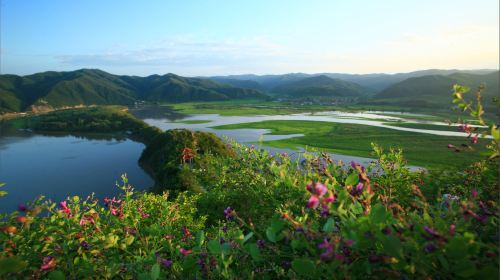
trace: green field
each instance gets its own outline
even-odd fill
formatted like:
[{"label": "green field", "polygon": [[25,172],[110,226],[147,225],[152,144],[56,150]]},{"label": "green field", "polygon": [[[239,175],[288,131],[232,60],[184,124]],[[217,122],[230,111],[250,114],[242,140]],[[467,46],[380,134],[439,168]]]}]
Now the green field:
[{"label": "green field", "polygon": [[356,124],[346,124],[310,121],[265,121],[261,122],[226,125],[214,127],[216,129],[230,129],[251,128],[270,129],[273,134],[292,134],[301,133],[306,136],[265,142],[266,145],[282,148],[317,147],[334,153],[357,156],[368,157],[372,156],[371,142],[376,143],[386,149],[393,147],[398,147],[403,149],[405,157],[410,164],[429,168],[444,167],[461,167],[481,158],[480,152],[484,150],[485,140],[474,146],[474,150],[456,152],[447,148],[448,143],[459,146],[463,143],[467,143],[467,139],[460,137],[437,136],[428,134],[407,132]]}]

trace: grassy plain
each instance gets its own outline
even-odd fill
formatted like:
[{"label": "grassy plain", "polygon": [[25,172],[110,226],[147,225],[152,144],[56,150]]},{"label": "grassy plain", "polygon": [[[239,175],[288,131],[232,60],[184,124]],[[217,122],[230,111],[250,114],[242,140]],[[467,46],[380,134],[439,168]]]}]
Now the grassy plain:
[{"label": "grassy plain", "polygon": [[467,139],[462,137],[437,136],[428,134],[408,132],[355,124],[346,124],[310,121],[264,121],[260,122],[226,125],[214,127],[216,129],[229,129],[252,128],[270,129],[273,134],[290,134],[301,133],[305,136],[281,140],[268,141],[263,144],[282,148],[317,147],[333,153],[366,157],[372,156],[371,142],[376,143],[386,149],[393,147],[402,148],[406,159],[410,164],[429,168],[446,167],[462,167],[481,158],[480,154],[484,149],[485,140],[480,140],[479,144],[473,146],[473,150],[465,148],[459,152],[446,148],[449,143],[459,147],[463,143],[467,143]]}]

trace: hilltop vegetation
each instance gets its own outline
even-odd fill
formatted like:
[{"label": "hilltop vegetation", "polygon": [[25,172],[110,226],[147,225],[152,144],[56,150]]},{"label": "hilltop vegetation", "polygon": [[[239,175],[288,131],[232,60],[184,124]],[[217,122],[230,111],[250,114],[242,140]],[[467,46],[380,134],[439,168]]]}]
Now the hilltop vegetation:
[{"label": "hilltop vegetation", "polygon": [[372,101],[366,102],[369,104],[394,105],[404,107],[443,108],[451,108],[449,100],[450,90],[454,84],[462,84],[476,90],[481,84],[486,86],[483,96],[484,106],[488,109],[494,109],[493,98],[499,96],[500,90],[499,86],[500,76],[500,72],[497,71],[492,73],[481,75],[460,73],[456,73],[446,76],[436,75],[411,78],[391,86],[374,96]]},{"label": "hilltop vegetation", "polygon": [[186,78],[172,74],[167,74],[162,76],[156,75],[145,77],[112,75],[103,71],[90,69],[83,69],[69,72],[45,72],[21,77],[13,75],[0,75],[0,112],[17,112],[27,110],[32,106],[59,107],[81,105],[132,105],[137,101],[164,102],[209,101],[222,100],[267,98],[264,94],[255,90],[238,88],[208,80],[192,78]]}]

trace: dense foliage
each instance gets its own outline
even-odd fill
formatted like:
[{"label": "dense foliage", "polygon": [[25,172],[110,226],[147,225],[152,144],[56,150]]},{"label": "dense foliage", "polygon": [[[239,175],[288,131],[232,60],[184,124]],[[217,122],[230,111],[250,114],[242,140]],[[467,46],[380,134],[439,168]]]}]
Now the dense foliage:
[{"label": "dense foliage", "polygon": [[479,75],[467,73],[454,73],[450,75],[431,75],[427,76],[410,78],[390,86],[374,96],[373,100],[369,102],[370,104],[393,105],[404,107],[421,108],[436,108],[434,109],[450,108],[449,96],[450,88],[455,84],[463,84],[476,89],[479,85],[486,85],[486,89],[483,95],[484,106],[492,112],[497,108],[493,101],[493,97],[498,97],[499,91],[500,73],[496,71],[491,73],[483,75]]},{"label": "dense foliage", "polygon": [[[146,148],[143,152],[139,161],[141,165],[155,180],[155,190],[161,192],[168,189],[178,191],[190,190],[196,192],[200,192],[202,187],[193,177],[192,169],[199,167],[204,163],[204,156],[209,154],[226,157],[235,153],[229,148],[218,138],[213,134],[201,132],[196,132],[183,129],[176,129],[167,131],[156,136]],[[197,156],[199,160],[194,163],[193,158]],[[183,166],[183,164],[188,163],[188,165]]]},{"label": "dense foliage", "polygon": [[104,133],[123,133],[134,139],[147,144],[155,137],[162,132],[158,129],[151,126],[127,113],[127,109],[123,107],[114,107],[108,106],[106,107],[94,107],[66,110],[55,111],[44,114],[36,115],[16,120],[16,126],[31,129],[38,132],[65,132],[70,133],[81,132]]},{"label": "dense foliage", "polygon": [[[471,278],[498,279],[497,206],[494,195],[477,188],[460,197],[452,192],[430,200],[423,194],[430,190],[423,183],[421,174],[408,171],[399,152],[384,153],[375,147],[380,156],[378,162],[366,167],[353,162],[348,167],[334,163],[328,156],[308,156],[305,164],[299,166],[286,155],[272,157],[262,151],[235,145],[236,156],[195,155],[191,161],[203,160],[207,172],[191,167],[193,162],[185,162],[180,168],[188,168],[195,174],[194,179],[204,183],[205,191],[199,194],[180,193],[175,200],[169,200],[166,194],[133,194],[124,180],[124,196],[103,200],[71,198],[56,205],[39,201],[20,207],[20,211],[5,217],[0,235],[2,244],[1,261],[4,277],[32,276],[37,277],[64,275],[71,278],[102,276],[122,278],[156,279],[160,277],[181,278],[345,278],[385,277],[392,278]],[[496,185],[498,178],[485,178],[484,185]],[[440,191],[454,191],[446,187]]]}]

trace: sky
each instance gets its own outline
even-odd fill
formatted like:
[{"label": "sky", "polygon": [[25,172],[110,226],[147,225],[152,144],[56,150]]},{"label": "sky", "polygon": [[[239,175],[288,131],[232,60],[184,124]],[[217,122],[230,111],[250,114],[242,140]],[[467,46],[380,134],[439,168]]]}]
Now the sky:
[{"label": "sky", "polygon": [[272,0],[185,0],[181,1],[97,0],[75,1],[53,0],[0,0],[0,73],[24,75],[50,70],[67,71],[83,68],[97,68],[115,74],[143,76],[153,74],[175,73],[186,76],[203,76],[253,73],[258,74],[275,74],[295,72],[314,73],[328,72],[349,73],[393,73],[435,68],[444,69],[499,69],[499,0]]}]

